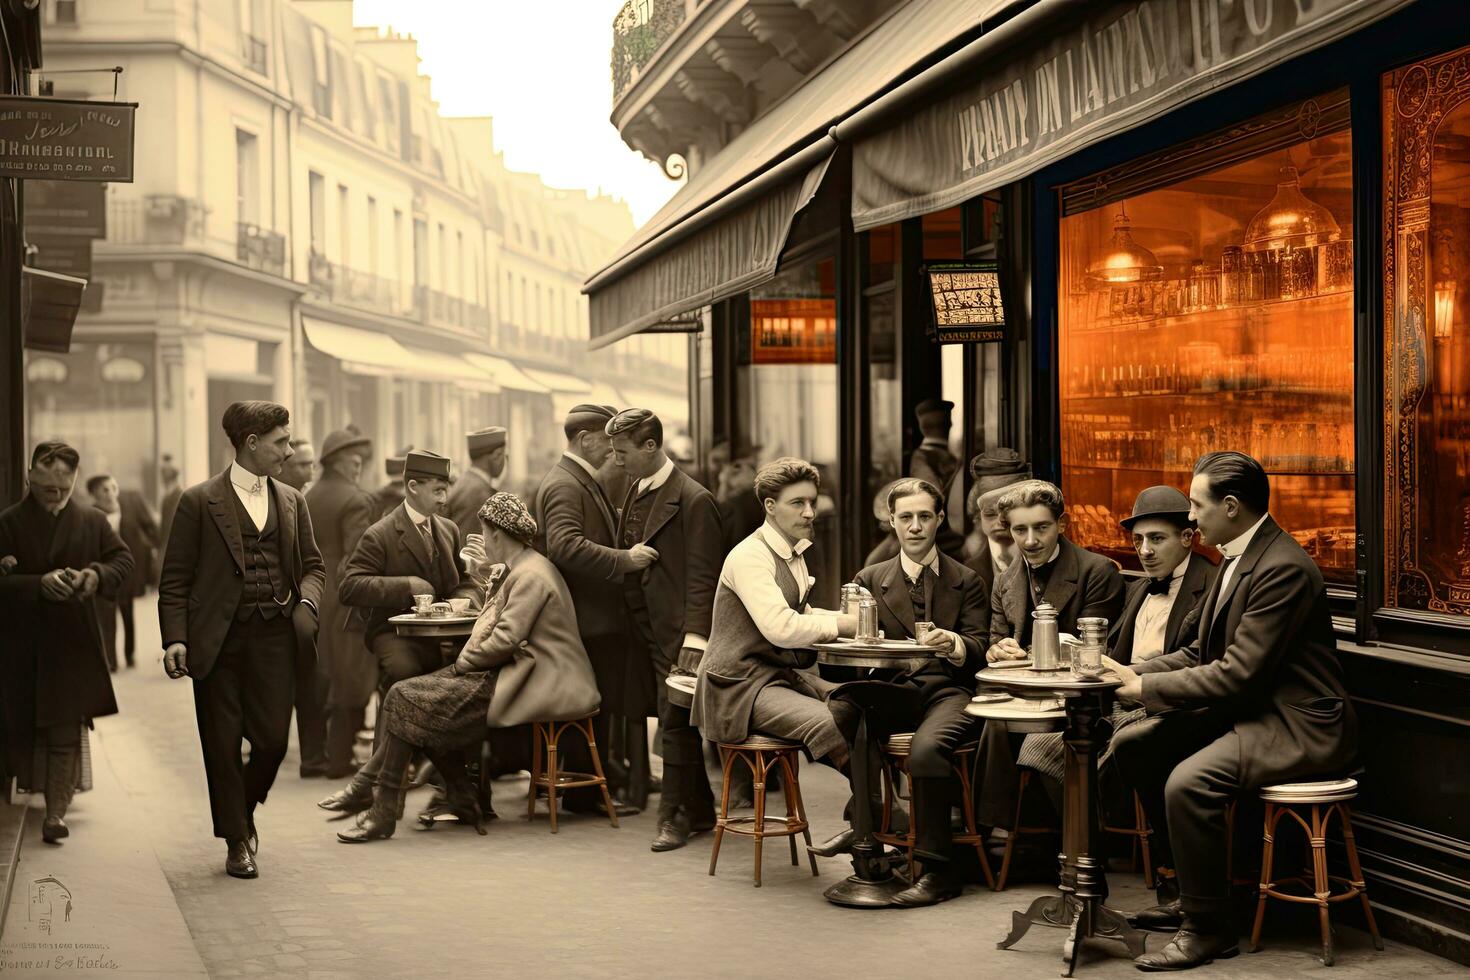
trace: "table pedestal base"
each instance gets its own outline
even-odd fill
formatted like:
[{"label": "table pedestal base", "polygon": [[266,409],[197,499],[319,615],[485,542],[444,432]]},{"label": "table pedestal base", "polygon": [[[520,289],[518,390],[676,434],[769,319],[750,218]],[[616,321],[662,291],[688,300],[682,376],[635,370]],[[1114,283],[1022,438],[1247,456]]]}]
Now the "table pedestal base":
[{"label": "table pedestal base", "polygon": [[1063,948],[1063,958],[1067,967],[1064,976],[1072,977],[1080,950],[1081,940],[1090,937],[1123,942],[1131,959],[1144,954],[1146,934],[1128,925],[1123,915],[1107,907],[1099,900],[1081,900],[1071,896],[1059,894],[1037,898],[1025,912],[1014,911],[1011,933],[996,946],[1000,949],[1009,949],[1026,934],[1032,925],[1069,929]]}]

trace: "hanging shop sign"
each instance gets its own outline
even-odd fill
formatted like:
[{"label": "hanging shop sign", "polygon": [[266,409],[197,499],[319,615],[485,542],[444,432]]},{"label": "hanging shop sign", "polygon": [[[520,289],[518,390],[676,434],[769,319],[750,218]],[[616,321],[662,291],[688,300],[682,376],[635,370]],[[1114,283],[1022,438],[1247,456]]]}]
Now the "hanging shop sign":
[{"label": "hanging shop sign", "polygon": [[25,192],[24,225],[26,243],[37,250],[30,263],[35,267],[87,279],[92,277],[92,241],[106,238],[105,187],[102,183],[37,180],[26,183]]},{"label": "hanging shop sign", "polygon": [[931,323],[935,339],[940,343],[990,343],[1003,341],[1005,337],[1006,315],[997,261],[992,260],[929,263],[923,270],[929,284],[933,316]]},{"label": "hanging shop sign", "polygon": [[133,181],[134,115],[137,104],[0,95],[0,177],[115,182]]},{"label": "hanging shop sign", "polygon": [[1406,5],[1406,0],[1316,0],[1310,3],[1263,0],[1134,0],[1128,3],[1088,4],[1083,18],[1061,26],[1041,43],[987,65],[974,82],[904,116],[892,126],[856,143],[853,153],[852,218],[857,231],[946,208],[1037,171],[1041,167],[1241,79],[1344,36]]}]

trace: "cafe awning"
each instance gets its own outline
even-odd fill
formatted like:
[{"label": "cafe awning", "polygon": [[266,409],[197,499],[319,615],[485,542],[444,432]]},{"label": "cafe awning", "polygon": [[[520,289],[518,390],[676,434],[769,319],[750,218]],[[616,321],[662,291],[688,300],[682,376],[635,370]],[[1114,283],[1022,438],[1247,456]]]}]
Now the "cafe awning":
[{"label": "cafe awning", "polygon": [[526,367],[523,370],[528,377],[555,393],[562,393],[580,395],[586,395],[592,391],[592,385],[580,377],[560,372]]},{"label": "cafe awning", "polygon": [[381,332],[340,324],[304,315],[302,321],[306,338],[312,347],[338,360],[343,370],[349,373],[377,376],[451,382],[472,390],[494,393],[500,389],[493,374],[467,360],[468,355],[459,355],[421,348],[410,348]]},{"label": "cafe awning", "polygon": [[1407,5],[1411,0],[1324,0],[1314,3],[1200,3],[1196,0],[1138,0],[1105,4],[1044,0],[861,109],[834,129],[838,141],[852,144],[852,219],[857,231],[941,210],[1030,174],[1085,147],[1142,124],[1191,101],[1358,30]]},{"label": "cafe awning", "polygon": [[546,394],[550,390],[545,386],[530,378],[510,360],[491,355],[472,352],[464,355],[469,362],[482,369],[488,371],[502,389],[514,390],[534,394]]},{"label": "cafe awning", "polygon": [[986,14],[1007,5],[1011,0],[908,0],[754,122],[710,160],[704,162],[686,185],[583,288],[590,295],[591,347],[601,347],[693,309],[736,294],[772,277],[796,214],[815,196],[837,144],[827,132],[834,124],[979,24]]}]

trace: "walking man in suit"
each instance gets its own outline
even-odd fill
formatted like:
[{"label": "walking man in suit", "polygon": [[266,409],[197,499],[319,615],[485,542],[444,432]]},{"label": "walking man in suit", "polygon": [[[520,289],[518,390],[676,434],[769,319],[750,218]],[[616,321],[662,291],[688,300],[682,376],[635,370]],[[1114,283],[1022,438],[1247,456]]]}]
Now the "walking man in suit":
[{"label": "walking man in suit", "polygon": [[[365,643],[377,662],[378,691],[384,695],[397,681],[429,673],[444,665],[438,640],[398,636],[388,618],[412,608],[415,595],[431,594],[436,601],[459,597],[478,598],[478,590],[463,568],[459,529],[447,518],[438,515],[448,494],[449,458],[420,449],[407,454],[404,476],[405,502],[365,531],[344,565],[337,593],[342,605],[353,608],[354,620],[362,625]],[[371,761],[355,774],[348,786],[317,804],[328,811],[354,813],[371,806],[373,786],[379,773]],[[364,709],[369,696],[357,687],[352,693],[361,699],[343,707],[355,716]]]},{"label": "walking man in suit", "polygon": [[650,848],[657,852],[684,847],[691,832],[712,829],[715,820],[712,792],[705,769],[699,732],[691,726],[689,710],[669,703],[665,681],[671,672],[693,673],[709,636],[715,587],[721,561],[722,527],[718,510],[711,493],[674,466],[664,451],[661,419],[646,409],[631,408],[618,413],[606,425],[614,461],[633,482],[624,501],[618,528],[618,544],[629,551],[641,544],[653,550],[657,559],[648,567],[623,574],[623,593],[638,654],[652,660],[658,716],[663,730],[664,773],[657,834]]},{"label": "walking man in suit", "polygon": [[338,596],[342,567],[373,520],[371,498],[358,485],[365,458],[372,452],[369,438],[340,429],[329,434],[321,446],[321,475],[304,494],[327,573],[318,643],[319,663],[313,674],[298,676],[297,717],[302,777],[344,778],[354,771],[352,751],[357,732],[363,725],[364,708],[376,684],[376,662],[363,643],[360,628],[347,622],[347,613]]},{"label": "walking man in suit", "polygon": [[109,475],[100,474],[89,478],[86,485],[95,507],[104,514],[109,524],[127,546],[133,557],[133,568],[112,594],[99,593],[96,600],[102,629],[103,644],[110,670],[115,672],[119,666],[116,651],[116,623],[120,615],[123,625],[125,665],[130,668],[134,666],[135,648],[134,601],[154,582],[158,541],[158,526],[138,491],[120,491],[116,480]]},{"label": "walking man in suit", "polygon": [[1149,717],[1121,732],[1113,744],[1121,773],[1138,791],[1155,832],[1162,860],[1173,858],[1181,899],[1135,918],[1140,926],[1179,930],[1164,948],[1136,959],[1144,970],[1182,970],[1236,954],[1238,937],[1229,906],[1225,812],[1230,800],[1269,784],[1328,776],[1348,765],[1356,753],[1356,719],[1345,693],[1323,576],[1301,546],[1269,517],[1269,480],[1258,461],[1240,452],[1215,452],[1199,458],[1190,487],[1191,517],[1225,559],[1214,575],[1201,608],[1198,632],[1191,645],[1133,666],[1109,662],[1125,683],[1116,693],[1121,702],[1142,705]]},{"label": "walking man in suit", "polygon": [[894,681],[913,691],[900,712],[886,719],[899,730],[914,732],[909,763],[914,818],[915,854],[924,864],[924,874],[907,889],[893,896],[892,903],[904,907],[928,906],[960,895],[963,882],[952,866],[951,807],[958,801],[952,767],[955,748],[972,739],[982,724],[964,714],[975,689],[974,675],[984,664],[984,651],[989,641],[990,597],[981,576],[940,552],[935,544],[945,517],[940,489],[926,480],[907,479],[898,482],[889,492],[888,505],[901,549],[899,556],[861,570],[854,579],[877,598],[881,629],[888,638],[918,638],[916,623],[930,624],[921,642],[934,650],[933,662]]},{"label": "walking man in suit", "polygon": [[[234,877],[257,878],[255,808],[264,801],[287,749],[296,674],[297,643],[314,643],[325,573],[303,496],[274,478],[291,454],[288,410],[264,400],[231,403],[221,421],[237,456],[226,471],[183,492],[167,546],[159,592],[159,613],[166,673],[172,678],[192,677],[215,835],[227,841],[226,871]],[[242,763],[241,739],[251,742],[249,764]]]},{"label": "walking man in suit", "polygon": [[491,426],[466,435],[471,465],[459,478],[448,497],[448,516],[457,526],[462,537],[479,532],[478,510],[499,488],[498,482],[505,469],[506,457],[507,430],[499,426]]},{"label": "walking man in suit", "polygon": [[[537,491],[535,511],[541,533],[537,543],[564,578],[577,611],[577,627],[597,679],[602,699],[600,711],[592,722],[605,771],[609,767],[610,724],[628,715],[626,692],[628,649],[627,614],[619,585],[628,574],[640,572],[652,565],[659,555],[649,545],[638,543],[627,549],[617,546],[617,515],[597,479],[597,472],[612,451],[605,427],[616,413],[611,407],[585,404],[573,407],[563,424],[568,446],[559,462],[548,472]],[[595,809],[598,797],[590,786],[578,795],[568,792],[567,807]],[[638,807],[628,806],[619,813],[638,813]],[[640,717],[638,721],[646,728],[646,718]]]}]

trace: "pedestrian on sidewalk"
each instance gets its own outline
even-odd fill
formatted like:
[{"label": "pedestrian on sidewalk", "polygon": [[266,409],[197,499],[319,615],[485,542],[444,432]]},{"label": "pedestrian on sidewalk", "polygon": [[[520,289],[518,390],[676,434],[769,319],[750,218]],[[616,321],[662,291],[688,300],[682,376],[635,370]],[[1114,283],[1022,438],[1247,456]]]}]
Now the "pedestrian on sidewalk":
[{"label": "pedestrian on sidewalk", "polygon": [[134,600],[156,583],[156,560],[159,537],[158,524],[138,491],[120,491],[116,479],[106,474],[97,474],[88,479],[86,487],[94,506],[103,513],[110,525],[128,548],[133,558],[133,568],[112,597],[100,592],[97,599],[105,651],[110,669],[115,673],[119,665],[116,653],[116,622],[121,617],[124,637],[123,658],[127,667],[134,667],[136,636],[133,615]]},{"label": "pedestrian on sidewalk", "polygon": [[[236,453],[228,470],[183,492],[167,545],[159,593],[159,612],[165,671],[173,679],[191,676],[215,835],[227,841],[226,873],[241,878],[257,878],[255,808],[265,800],[287,748],[294,698],[298,643],[311,644],[313,657],[325,572],[303,496],[277,478],[291,453],[288,410],[266,401],[233,402],[225,411],[221,423]],[[241,739],[251,742],[249,764],[242,762]]]},{"label": "pedestrian on sidewalk", "polygon": [[78,775],[82,726],[117,711],[99,629],[96,599],[99,592],[114,593],[133,569],[133,557],[103,514],[87,504],[71,500],[80,461],[78,451],[61,441],[39,443],[32,453],[26,497],[0,514],[0,555],[15,559],[8,574],[0,577],[0,616],[9,631],[0,649],[0,702],[4,705],[6,762],[21,786],[44,791],[46,803],[42,840],[53,844],[70,834],[64,818]]}]

